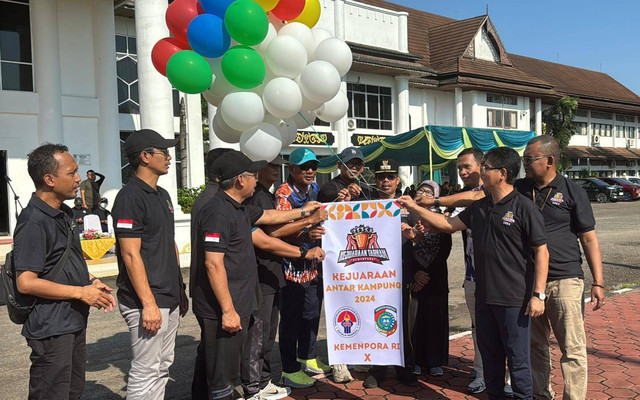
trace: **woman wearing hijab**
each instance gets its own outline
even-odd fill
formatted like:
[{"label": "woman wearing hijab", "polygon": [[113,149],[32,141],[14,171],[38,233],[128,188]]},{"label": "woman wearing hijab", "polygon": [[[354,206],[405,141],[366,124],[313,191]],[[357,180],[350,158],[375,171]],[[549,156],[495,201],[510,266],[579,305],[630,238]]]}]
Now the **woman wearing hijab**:
[{"label": "woman wearing hijab", "polygon": [[[417,311],[411,336],[414,352],[415,365],[428,368],[431,376],[439,376],[443,374],[442,366],[448,365],[449,351],[448,284],[447,261],[452,245],[451,234],[430,232],[428,228],[419,223],[412,229],[405,227],[405,237],[410,240],[404,244],[403,254],[407,265],[413,272],[412,300],[417,302]],[[421,205],[421,200],[440,196],[440,187],[435,181],[425,180],[419,186],[416,192],[415,202]],[[439,207],[431,211],[440,212]]]}]

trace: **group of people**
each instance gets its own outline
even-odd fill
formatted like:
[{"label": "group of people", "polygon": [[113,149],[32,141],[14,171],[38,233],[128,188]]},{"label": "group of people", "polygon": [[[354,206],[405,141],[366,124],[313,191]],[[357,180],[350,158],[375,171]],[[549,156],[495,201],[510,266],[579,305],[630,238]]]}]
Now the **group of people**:
[{"label": "group of people", "polygon": [[108,232],[108,217],[111,213],[108,209],[108,198],[100,196],[100,188],[106,176],[92,170],[88,170],[86,175],[87,179],[81,182],[79,188],[79,192],[80,196],[74,199],[74,206],[72,209],[74,219],[77,226],[80,231],[84,231],[84,217],[91,214],[99,216],[102,232]]},{"label": "group of people", "polygon": [[[592,210],[582,189],[555,172],[560,148],[551,136],[534,137],[527,147],[523,159],[527,178],[516,180],[522,160],[513,149],[465,150],[458,156],[458,170],[466,191],[444,197],[438,184],[428,179],[415,186],[415,195],[399,196],[399,163],[388,158],[375,162],[373,184],[363,181],[364,158],[359,148],[346,148],[338,156],[339,175],[320,187],[315,181],[319,161],[311,149],[297,147],[287,160],[253,161],[236,150],[214,149],[206,157],[207,185],[192,207],[189,291],[183,280],[174,233],[173,205],[168,192],[156,184],[160,176],[166,174],[172,160],[168,150],[177,144],[177,139],[166,139],[153,130],[143,129],[128,136],[123,149],[135,174],[116,197],[112,212],[117,243],[118,277],[117,305],[111,289],[88,272],[77,235],[69,242],[67,233],[76,223],[72,210],[63,203],[76,197],[80,184],[77,164],[64,145],[44,144],[30,153],[27,168],[37,190],[19,218],[13,238],[18,290],[39,299],[22,330],[32,351],[29,392],[32,399],[81,397],[84,384],[86,326],[89,306],[108,311],[118,308],[130,331],[132,357],[127,386],[127,399],[163,399],[181,318],[191,306],[202,331],[195,358],[191,398],[196,399],[278,399],[288,396],[292,388],[313,387],[316,375],[333,372],[335,381],[346,382],[353,379],[345,365],[328,366],[318,358],[317,339],[323,293],[321,264],[325,256],[321,243],[327,214],[321,203],[395,198],[407,210],[402,223],[403,324],[406,368],[396,367],[396,377],[406,385],[418,385],[416,374],[426,367],[431,375],[441,375],[448,362],[448,260],[454,231],[463,230],[466,267],[464,289],[472,322],[476,354],[470,393],[488,392],[490,399],[506,397],[505,371],[509,372],[512,391],[517,398],[554,398],[550,382],[549,336],[552,328],[563,354],[561,361],[566,399],[586,398],[586,341],[583,324],[583,277],[578,239],[582,244],[593,278],[591,294],[596,309],[604,305],[602,266]],[[387,367],[372,365],[363,385],[373,389],[386,377]],[[274,380],[271,361],[277,331],[283,373],[278,385]],[[70,255],[61,277],[51,282],[46,276],[70,245]],[[289,177],[271,193],[283,164],[289,164]],[[452,207],[445,215],[441,207]]]}]

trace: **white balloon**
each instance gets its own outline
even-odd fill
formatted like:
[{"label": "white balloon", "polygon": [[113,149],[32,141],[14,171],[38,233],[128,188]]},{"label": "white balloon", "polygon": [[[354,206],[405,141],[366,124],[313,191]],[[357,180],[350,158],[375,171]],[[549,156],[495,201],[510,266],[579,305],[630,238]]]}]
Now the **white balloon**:
[{"label": "white balloon", "polygon": [[308,99],[306,96],[302,95],[302,99],[301,110],[306,111],[314,111],[320,107],[323,103],[324,102],[316,102]]},{"label": "white balloon", "polygon": [[261,43],[257,44],[259,45],[251,46],[263,56],[266,55],[267,50],[268,46],[271,41],[271,40],[277,36],[277,31],[273,24],[269,23],[267,35],[266,36]]},{"label": "white balloon", "polygon": [[333,98],[337,93],[340,88],[340,76],[336,68],[331,64],[325,61],[313,61],[305,67],[300,76],[300,87],[302,95],[313,102],[323,103]]},{"label": "white balloon", "polygon": [[262,122],[255,128],[242,133],[239,143],[241,151],[253,161],[261,160],[272,161],[280,153],[282,146],[282,139],[278,128],[268,123]]},{"label": "white balloon", "polygon": [[300,75],[307,64],[308,59],[305,47],[294,37],[285,35],[281,36],[279,35],[271,40],[267,48],[266,60],[269,67],[276,76],[281,76],[293,79]]},{"label": "white balloon", "polygon": [[293,119],[298,129],[304,129],[312,125],[316,117],[313,111],[305,110],[301,110]]},{"label": "white balloon", "polygon": [[264,105],[267,111],[275,116],[282,118],[289,118],[293,116],[299,111],[302,104],[302,97],[298,85],[291,79],[283,77],[277,77],[268,82],[264,88],[262,97]]},{"label": "white balloon", "polygon": [[335,38],[330,38],[325,40],[317,46],[314,55],[314,60],[319,60],[326,61],[333,65],[338,71],[340,76],[344,76],[348,72],[351,67],[353,59],[352,53],[348,45],[342,40]]},{"label": "white balloon", "polygon": [[290,22],[283,26],[278,32],[279,36],[287,35],[295,38],[301,42],[307,52],[308,56],[310,59],[315,49],[315,40],[311,29],[307,26],[299,22]]},{"label": "white balloon", "polygon": [[338,91],[335,97],[327,102],[315,111],[316,116],[320,119],[326,122],[332,123],[337,121],[343,118],[346,114],[348,110],[349,105],[347,97],[342,91]]},{"label": "white balloon", "polygon": [[225,122],[232,128],[239,131],[247,131],[256,127],[264,119],[264,108],[261,98],[256,93],[250,92],[234,92],[225,96],[220,105],[219,109]]},{"label": "white balloon", "polygon": [[316,47],[323,41],[326,39],[334,37],[330,32],[322,28],[316,27],[315,27],[311,29],[312,33],[313,34]]},{"label": "white balloon", "polygon": [[218,103],[216,104],[208,99],[207,100],[213,105],[218,107],[223,98],[229,93],[238,88],[229,83],[227,79],[225,78],[221,68],[221,57],[212,59],[207,57],[207,60],[211,68],[213,74],[215,78],[209,90],[210,94],[209,97]]},{"label": "white balloon", "polygon": [[211,89],[209,89],[204,92],[203,91],[203,96],[207,102],[216,107],[220,107],[219,106],[223,98],[219,96],[215,95]]},{"label": "white balloon", "polygon": [[277,127],[281,135],[282,141],[282,147],[284,148],[288,146],[294,142],[297,136],[297,127],[295,122],[293,118],[289,118],[285,120],[275,116],[269,114],[265,114],[264,122],[272,125]]},{"label": "white balloon", "polygon": [[217,137],[224,142],[232,144],[239,142],[242,132],[233,129],[227,125],[221,115],[221,113],[217,112],[211,122],[211,127],[210,128]]}]

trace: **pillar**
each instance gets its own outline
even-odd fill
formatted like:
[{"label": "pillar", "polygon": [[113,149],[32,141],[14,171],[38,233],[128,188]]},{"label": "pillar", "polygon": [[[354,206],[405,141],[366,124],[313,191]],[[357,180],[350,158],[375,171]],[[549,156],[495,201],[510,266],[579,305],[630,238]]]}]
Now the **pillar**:
[{"label": "pillar", "polygon": [[345,40],[345,13],[344,9],[345,5],[345,0],[334,0],[334,36],[339,39]]},{"label": "pillar", "polygon": [[404,12],[400,12],[398,15],[398,50],[401,52],[408,52],[408,22],[407,24],[408,17],[408,13]]},{"label": "pillar", "polygon": [[[395,76],[396,84],[396,91],[397,93],[395,123],[395,133],[400,134],[408,131],[412,128],[409,125],[409,76]],[[403,188],[413,183],[413,175],[410,167],[404,166],[400,168],[399,174],[403,184]]]},{"label": "pillar", "polygon": [[536,98],[535,101],[535,130],[537,135],[541,135],[542,133],[542,105],[541,98]]},{"label": "pillar", "polygon": [[455,119],[456,125],[457,127],[461,127],[464,125],[463,120],[463,102],[462,89],[460,88],[455,88],[454,94],[455,100]]},{"label": "pillar", "polygon": [[202,119],[201,98],[201,94],[186,94],[185,98],[187,114],[187,145],[188,179],[187,186],[194,187],[200,186],[205,183],[204,156],[203,152]]}]

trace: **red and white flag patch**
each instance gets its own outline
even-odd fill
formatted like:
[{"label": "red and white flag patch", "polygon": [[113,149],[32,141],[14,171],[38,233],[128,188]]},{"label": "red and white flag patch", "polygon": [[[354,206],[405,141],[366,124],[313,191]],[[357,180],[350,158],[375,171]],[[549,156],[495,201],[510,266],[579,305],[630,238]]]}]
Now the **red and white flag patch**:
[{"label": "red and white flag patch", "polygon": [[219,243],[220,241],[220,234],[218,233],[205,233],[205,236],[204,241],[207,242]]},{"label": "red and white flag patch", "polygon": [[128,229],[132,229],[133,227],[133,220],[131,219],[119,219],[118,218],[116,227],[119,228]]}]

